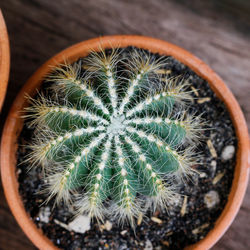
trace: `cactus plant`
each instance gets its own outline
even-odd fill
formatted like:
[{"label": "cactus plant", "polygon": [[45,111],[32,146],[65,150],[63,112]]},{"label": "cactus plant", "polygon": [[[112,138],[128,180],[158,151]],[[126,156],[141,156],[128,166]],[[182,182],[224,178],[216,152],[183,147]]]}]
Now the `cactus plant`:
[{"label": "cactus plant", "polygon": [[189,84],[178,77],[172,78],[162,77],[159,73],[167,64],[166,58],[160,58],[138,49],[134,49],[129,53],[114,49],[109,51],[91,52],[87,57],[72,64],[59,65],[48,78],[52,93],[49,97],[41,93],[37,99],[30,98],[31,104],[26,110],[26,117],[31,118],[30,126],[35,127],[35,138],[30,146],[31,152],[26,159],[34,166],[42,166],[47,185],[44,189],[48,194],[48,201],[54,196],[56,204],[63,201],[67,204],[72,203],[76,209],[77,213],[85,213],[101,222],[106,215],[117,216],[120,222],[128,221],[134,227],[134,219],[140,214],[145,214],[148,209],[167,208],[177,198],[176,189],[179,181],[185,181],[185,177],[191,176],[195,171],[190,167],[198,161],[194,150],[195,144],[199,141],[200,121],[199,117],[189,114],[186,100],[193,100],[188,90]]}]

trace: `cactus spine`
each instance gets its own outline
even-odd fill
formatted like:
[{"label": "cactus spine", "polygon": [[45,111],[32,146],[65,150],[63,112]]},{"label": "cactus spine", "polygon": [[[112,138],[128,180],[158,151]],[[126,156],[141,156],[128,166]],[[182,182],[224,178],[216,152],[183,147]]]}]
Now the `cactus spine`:
[{"label": "cactus spine", "polygon": [[31,126],[36,127],[35,140],[30,146],[32,151],[27,160],[33,160],[33,165],[42,166],[48,183],[48,200],[55,196],[57,204],[62,201],[68,203],[72,202],[76,206],[78,213],[87,213],[98,220],[102,221],[105,215],[117,216],[119,221],[129,221],[134,228],[134,219],[141,213],[145,213],[149,205],[154,209],[167,207],[176,197],[176,179],[183,180],[183,176],[192,175],[193,171],[191,167],[196,161],[194,153],[194,143],[199,137],[199,117],[189,116],[184,101],[192,98],[186,90],[188,84],[176,78],[162,80],[157,71],[165,66],[166,62],[161,58],[157,60],[142,51],[135,49],[129,54],[124,54],[115,50],[110,53],[103,51],[96,53],[92,52],[88,57],[72,65],[60,65],[48,79],[53,82],[51,86],[54,94],[52,99],[41,94],[38,100],[31,99],[32,104],[27,110],[27,117],[32,118]]}]

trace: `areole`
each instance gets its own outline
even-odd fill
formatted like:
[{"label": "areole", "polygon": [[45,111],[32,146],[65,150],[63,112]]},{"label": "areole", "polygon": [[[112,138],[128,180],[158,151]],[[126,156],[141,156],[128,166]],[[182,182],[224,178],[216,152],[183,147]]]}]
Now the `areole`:
[{"label": "areole", "polygon": [[[52,58],[39,68],[27,82],[19,93],[10,111],[4,127],[1,145],[1,162],[2,180],[6,197],[13,214],[23,230],[33,243],[40,249],[57,249],[47,237],[46,238],[43,234],[30,219],[24,208],[21,198],[18,192],[18,184],[15,171],[16,167],[16,155],[18,136],[22,130],[23,122],[18,113],[28,104],[24,97],[25,93],[33,96],[39,88],[44,78],[51,70],[51,68],[65,61],[72,62],[87,55],[91,50],[98,51],[102,48],[112,48],[132,46],[149,50],[154,53],[158,53],[162,55],[170,55],[189,67],[198,75],[207,80],[213,90],[220,99],[224,102],[228,109],[235,128],[238,140],[238,145],[237,160],[232,188],[228,200],[227,204],[222,213],[216,222],[215,226],[208,234],[205,238],[193,245],[187,247],[186,249],[209,249],[217,242],[231,224],[238,211],[246,190],[248,178],[249,166],[248,160],[249,154],[249,142],[247,126],[242,112],[236,100],[230,91],[219,77],[203,62],[188,52],[176,46],[163,41],[147,37],[123,35],[125,36],[108,36],[85,41],[75,45],[61,52]],[[117,121],[114,119],[112,126],[117,127]]]}]

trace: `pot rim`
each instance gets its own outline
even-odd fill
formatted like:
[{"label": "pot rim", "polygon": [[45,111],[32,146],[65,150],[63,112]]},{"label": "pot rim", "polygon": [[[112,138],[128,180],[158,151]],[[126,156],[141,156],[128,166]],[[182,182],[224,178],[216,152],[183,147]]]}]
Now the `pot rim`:
[{"label": "pot rim", "polygon": [[62,51],[53,57],[40,67],[30,78],[20,91],[13,104],[4,126],[1,144],[1,163],[2,181],[6,198],[12,212],[17,221],[25,233],[34,244],[40,249],[57,249],[53,244],[41,231],[30,218],[25,209],[18,191],[18,185],[16,173],[16,152],[18,145],[18,137],[22,129],[23,123],[19,113],[27,103],[24,94],[34,95],[41,84],[44,77],[50,72],[52,67],[66,60],[72,62],[87,55],[91,51],[98,51],[102,48],[106,49],[111,48],[133,46],[140,48],[146,49],[154,53],[158,53],[162,55],[170,55],[186,65],[201,77],[207,81],[212,89],[216,94],[225,104],[230,114],[236,133],[238,141],[237,156],[233,182],[226,206],[216,222],[214,227],[203,239],[196,243],[185,248],[186,249],[209,249],[219,240],[231,224],[235,217],[241,205],[247,186],[248,181],[249,165],[248,161],[249,155],[249,141],[247,125],[239,105],[232,93],[217,74],[202,61],[187,51],[177,46],[164,41],[148,37],[133,35],[118,35],[114,36],[106,36],[81,42]]},{"label": "pot rim", "polygon": [[6,25],[4,19],[1,9],[0,10],[0,35],[1,33],[0,40],[0,87],[1,85],[0,94],[0,113],[2,108],[5,97],[8,84],[9,75],[10,65],[10,51],[8,34]]}]

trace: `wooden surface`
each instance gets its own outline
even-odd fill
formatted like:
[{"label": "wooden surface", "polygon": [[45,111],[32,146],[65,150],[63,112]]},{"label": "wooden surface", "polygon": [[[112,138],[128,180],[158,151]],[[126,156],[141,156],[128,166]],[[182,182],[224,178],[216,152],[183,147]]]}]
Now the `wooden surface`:
[{"label": "wooden surface", "polygon": [[[115,34],[141,34],[163,39],[178,45],[190,51],[207,63],[221,76],[231,89],[237,98],[244,112],[250,129],[250,0],[221,0],[201,1],[195,0],[191,1],[177,0],[168,1],[158,0],[69,0],[54,1],[50,0],[0,0],[0,7],[3,11],[9,32],[11,47],[11,73],[7,96],[1,116],[0,129],[2,128],[5,118],[12,102],[18,91],[32,73],[44,62],[56,53],[70,45],[84,40],[102,35]],[[250,188],[248,187],[247,195],[236,219],[230,228],[213,249],[216,250],[223,249],[241,250],[250,248]],[[7,250],[30,250],[35,248],[21,231],[10,212],[7,205],[3,194],[2,187],[0,187],[0,249]]]}]

